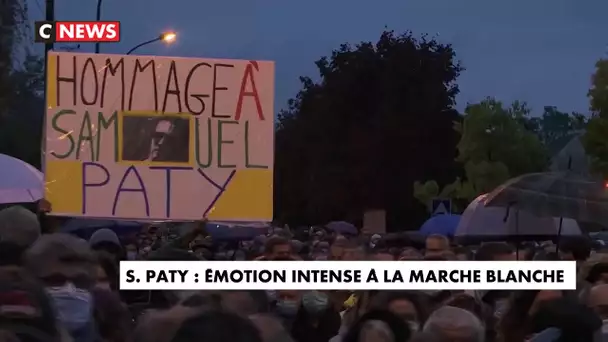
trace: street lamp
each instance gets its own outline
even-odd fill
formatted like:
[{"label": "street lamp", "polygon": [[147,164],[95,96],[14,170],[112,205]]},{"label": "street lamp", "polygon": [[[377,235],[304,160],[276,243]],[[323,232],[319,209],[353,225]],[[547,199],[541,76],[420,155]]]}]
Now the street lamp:
[{"label": "street lamp", "polygon": [[166,32],[153,39],[143,42],[137,45],[131,49],[125,54],[129,55],[139,48],[152,43],[159,41],[163,41],[167,43],[171,43],[174,42],[177,36],[176,33],[172,32]]}]

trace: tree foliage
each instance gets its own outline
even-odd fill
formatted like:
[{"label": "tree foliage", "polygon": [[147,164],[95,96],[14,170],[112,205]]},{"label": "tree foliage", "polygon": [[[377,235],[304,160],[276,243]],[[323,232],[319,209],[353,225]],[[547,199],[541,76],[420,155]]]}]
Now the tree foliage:
[{"label": "tree foliage", "polygon": [[529,130],[537,134],[540,140],[547,148],[550,152],[555,153],[568,141],[575,135],[583,132],[587,124],[587,117],[583,114],[575,112],[569,113],[560,111],[554,106],[545,106],[541,117],[532,117],[528,118],[523,121],[524,126]]},{"label": "tree foliage", "polygon": [[608,177],[608,58],[597,62],[596,67],[596,71],[592,79],[592,86],[588,94],[590,101],[590,108],[592,112],[592,117],[588,123],[586,133],[583,138],[583,142],[586,152],[591,158],[591,166],[593,171],[605,177]]},{"label": "tree foliage", "polygon": [[435,179],[443,185],[458,176],[455,145],[458,138],[452,127],[459,116],[453,107],[458,88],[454,81],[462,70],[451,47],[425,37],[417,39],[410,33],[399,35],[389,31],[382,33],[377,43],[363,42],[356,46],[344,45],[316,62],[321,81],[316,82],[307,77],[302,77],[302,90],[289,103],[289,109],[280,112],[276,136],[275,169],[276,176],[275,207],[278,217],[285,221],[297,223],[317,223],[337,219],[359,220],[365,208],[386,209],[389,226],[404,226],[417,225],[426,215],[423,208],[411,198],[415,179]]},{"label": "tree foliage", "polygon": [[466,204],[477,196],[490,191],[510,178],[528,173],[542,171],[546,169],[549,160],[547,152],[537,135],[528,129],[524,123],[528,122],[530,118],[530,111],[525,103],[517,102],[512,103],[509,107],[505,107],[501,102],[489,98],[479,103],[470,105],[466,108],[463,123],[456,123],[454,128],[461,136],[458,146],[458,160],[464,167],[466,180],[459,179],[436,194],[423,189],[434,190],[434,186],[421,183],[417,184],[418,192],[413,194],[421,201],[428,203],[430,196],[444,196],[456,200],[462,210]]},{"label": "tree foliage", "polygon": [[44,106],[43,101],[43,63],[39,57],[31,54],[28,45],[30,41],[26,2],[19,0],[5,0],[0,3],[0,153],[8,154],[26,161],[35,166],[40,166],[40,147]]}]

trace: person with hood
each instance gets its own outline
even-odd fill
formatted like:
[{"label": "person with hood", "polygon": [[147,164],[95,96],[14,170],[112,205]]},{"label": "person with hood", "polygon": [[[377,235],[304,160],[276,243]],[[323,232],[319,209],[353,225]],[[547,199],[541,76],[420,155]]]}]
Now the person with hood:
[{"label": "person with hood", "polygon": [[106,228],[102,228],[95,231],[89,239],[89,244],[92,250],[97,251],[101,251],[113,256],[117,263],[121,260],[125,260],[126,258],[125,253],[119,238],[115,232],[110,229]]}]

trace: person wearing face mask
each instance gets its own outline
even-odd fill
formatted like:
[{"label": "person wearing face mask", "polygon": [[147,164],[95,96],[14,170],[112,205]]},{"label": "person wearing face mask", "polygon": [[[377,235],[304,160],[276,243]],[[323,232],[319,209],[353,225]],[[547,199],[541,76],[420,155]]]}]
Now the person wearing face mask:
[{"label": "person wearing face mask", "polygon": [[95,284],[95,273],[97,262],[95,255],[86,242],[68,234],[58,233],[41,236],[25,253],[24,263],[28,271],[42,281],[53,304],[61,327],[67,331],[75,342],[92,342],[98,339],[96,328],[93,317],[93,301],[91,291]]},{"label": "person wearing face mask", "polygon": [[301,303],[302,292],[290,290],[278,290],[274,291],[267,291],[266,295],[270,304],[271,311],[282,323],[286,330],[290,330],[297,316]]},{"label": "person wearing face mask", "polygon": [[302,296],[301,304],[291,328],[291,334],[297,342],[316,342],[314,341],[324,342],[328,341],[339,332],[341,321],[341,317],[339,313],[331,302],[328,293],[320,291],[307,291]]},{"label": "person wearing face mask", "polygon": [[138,258],[138,252],[137,247],[133,244],[129,244],[125,246],[126,252],[126,256],[127,260],[137,260]]},{"label": "person wearing face mask", "polygon": [[416,332],[419,331],[426,318],[427,314],[425,310],[426,304],[423,296],[418,293],[409,291],[387,291],[385,292],[381,292],[374,300],[372,304],[372,308],[391,312],[403,320],[412,332]]}]

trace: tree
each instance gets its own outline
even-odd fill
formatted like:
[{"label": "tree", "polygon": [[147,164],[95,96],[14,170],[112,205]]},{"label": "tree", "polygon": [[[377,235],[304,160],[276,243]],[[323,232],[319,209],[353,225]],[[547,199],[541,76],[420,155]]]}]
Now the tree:
[{"label": "tree", "polygon": [[275,185],[275,210],[282,221],[293,223],[322,223],[335,219],[360,219],[365,208],[386,209],[389,226],[417,226],[426,215],[424,209],[411,198],[414,179],[436,179],[441,185],[459,176],[459,168],[455,162],[457,135],[452,129],[453,123],[459,116],[453,107],[458,88],[454,81],[462,70],[450,45],[444,45],[426,37],[414,38],[410,32],[400,35],[388,30],[382,33],[377,43],[363,42],[356,46],[344,45],[316,62],[321,81],[316,82],[307,77],[301,78],[303,88],[279,116],[276,138]]},{"label": "tree", "polygon": [[576,135],[583,132],[587,124],[587,118],[583,114],[575,112],[571,113],[562,112],[553,106],[545,106],[543,113],[540,117],[532,117],[524,119],[522,122],[527,129],[536,133],[541,141],[551,153],[556,153],[568,142]]},{"label": "tree", "polygon": [[[547,168],[549,159],[545,148],[535,133],[528,130],[524,124],[529,118],[529,110],[525,103],[515,102],[509,107],[505,108],[501,102],[489,98],[477,104],[470,105],[466,108],[463,122],[455,124],[455,130],[460,133],[461,138],[458,144],[458,161],[464,165],[466,180],[457,179],[438,194],[457,200],[461,204],[466,204],[479,195],[490,191],[510,178],[528,173],[542,171]],[[428,197],[435,195],[424,190],[434,190],[433,185],[418,184],[419,192],[414,194],[420,201],[428,201]]]},{"label": "tree", "polygon": [[30,41],[26,2],[18,0],[8,0],[0,2],[0,144],[0,153],[8,154],[17,158],[22,159],[35,166],[40,166],[41,139],[44,105],[42,96],[43,92],[43,63],[39,57],[31,54],[25,42]]},{"label": "tree", "polygon": [[592,79],[592,86],[588,94],[590,101],[590,108],[592,112],[592,117],[589,121],[586,132],[583,138],[583,144],[587,153],[591,158],[591,169],[604,177],[608,177],[608,80],[608,59],[604,59],[597,62],[596,67],[596,71]]}]

